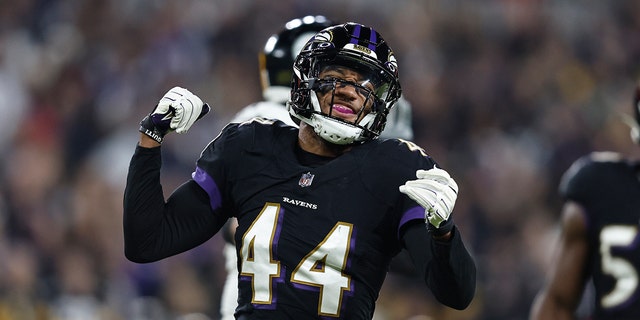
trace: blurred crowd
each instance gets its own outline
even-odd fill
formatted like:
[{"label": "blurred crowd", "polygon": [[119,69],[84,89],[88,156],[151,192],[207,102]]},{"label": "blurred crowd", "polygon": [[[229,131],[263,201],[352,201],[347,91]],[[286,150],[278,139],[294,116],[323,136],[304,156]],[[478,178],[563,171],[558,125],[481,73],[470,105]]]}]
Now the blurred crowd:
[{"label": "blurred crowd", "polygon": [[563,172],[578,157],[592,151],[611,150],[633,157],[640,155],[632,143],[623,118],[631,114],[632,90],[640,73],[640,1],[516,1],[326,0],[322,1],[204,0],[25,0],[0,2],[0,320],[61,319],[164,319],[201,320],[218,318],[218,302],[225,275],[219,234],[195,250],[152,264],[132,264],[123,257],[122,198],[128,164],[138,137],[137,124],[167,90],[176,85],[188,88],[213,106],[213,112],[182,136],[170,136],[163,145],[163,185],[166,195],[189,177],[201,150],[242,107],[261,99],[257,55],[268,36],[279,31],[285,21],[309,14],[322,14],[335,21],[354,21],[375,27],[396,51],[405,97],[413,104],[415,140],[457,179],[461,189],[454,216],[475,258],[479,274],[476,298],[465,312],[440,306],[418,280],[390,273],[380,297],[375,320],[462,319],[526,319],[534,295],[541,286],[557,232],[559,205],[556,186]]}]

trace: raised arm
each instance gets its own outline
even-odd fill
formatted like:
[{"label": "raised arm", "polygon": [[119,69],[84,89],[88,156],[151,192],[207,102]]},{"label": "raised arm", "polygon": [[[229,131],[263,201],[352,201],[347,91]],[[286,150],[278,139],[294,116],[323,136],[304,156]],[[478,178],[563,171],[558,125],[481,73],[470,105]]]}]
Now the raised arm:
[{"label": "raised arm", "polygon": [[417,221],[406,227],[403,233],[403,243],[411,256],[416,268],[439,302],[450,307],[461,310],[466,308],[471,302],[475,294],[476,280],[476,270],[475,263],[465,247],[460,233],[455,226],[451,216],[457,197],[458,185],[445,170],[435,167],[429,170],[417,170],[416,175],[417,179],[408,181],[400,187],[400,191],[404,193],[419,204],[425,209],[424,223]]},{"label": "raised arm", "polygon": [[404,233],[403,240],[408,251],[420,276],[431,290],[437,300],[445,305],[458,310],[463,310],[471,303],[475,294],[476,284],[476,268],[475,263],[464,244],[460,233],[454,226],[450,232],[448,240],[436,240],[426,231],[423,223],[413,223]]},{"label": "raised arm", "polygon": [[208,112],[209,108],[197,97],[185,89],[176,87],[167,92],[154,109],[141,123],[141,133],[139,142],[131,161],[124,196],[123,207],[124,211],[123,220],[126,257],[132,261],[141,263],[155,261],[185,251],[202,243],[215,234],[225,222],[225,218],[216,216],[210,206],[207,193],[193,180],[188,181],[174,191],[166,202],[160,182],[161,156],[161,144],[166,134],[172,130],[182,134],[198,119]]}]

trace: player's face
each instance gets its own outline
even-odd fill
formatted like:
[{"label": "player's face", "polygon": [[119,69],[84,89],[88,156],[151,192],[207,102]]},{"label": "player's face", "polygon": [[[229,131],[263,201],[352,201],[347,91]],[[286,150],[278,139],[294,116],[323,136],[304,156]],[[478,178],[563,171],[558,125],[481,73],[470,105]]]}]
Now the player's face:
[{"label": "player's face", "polygon": [[320,80],[333,81],[335,88],[326,86],[327,90],[320,90],[316,91],[322,112],[331,116],[353,123],[357,123],[362,117],[370,112],[373,104],[373,93],[375,89],[372,83],[358,72],[342,66],[329,66],[322,69],[319,75]]}]

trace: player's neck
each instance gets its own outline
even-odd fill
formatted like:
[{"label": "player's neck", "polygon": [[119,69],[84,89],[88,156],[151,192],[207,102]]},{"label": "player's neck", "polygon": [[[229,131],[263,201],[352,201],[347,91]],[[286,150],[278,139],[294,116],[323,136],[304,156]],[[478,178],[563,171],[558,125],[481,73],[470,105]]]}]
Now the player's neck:
[{"label": "player's neck", "polygon": [[341,155],[350,150],[353,147],[349,145],[338,145],[330,143],[323,139],[315,133],[314,129],[309,125],[301,121],[298,136],[298,142],[301,149],[307,152],[324,157],[336,157]]}]

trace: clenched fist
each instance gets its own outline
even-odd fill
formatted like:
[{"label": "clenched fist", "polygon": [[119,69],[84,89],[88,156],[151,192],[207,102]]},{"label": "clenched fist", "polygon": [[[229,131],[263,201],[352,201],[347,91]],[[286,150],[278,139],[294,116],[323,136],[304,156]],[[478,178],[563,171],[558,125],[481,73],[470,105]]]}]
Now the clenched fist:
[{"label": "clenched fist", "polygon": [[150,137],[161,144],[166,134],[170,131],[174,131],[180,134],[187,132],[192,125],[210,111],[210,107],[199,98],[188,90],[180,87],[174,87],[167,92],[160,100],[152,112],[141,121],[139,131]]},{"label": "clenched fist", "polygon": [[445,170],[438,168],[435,167],[429,170],[417,170],[416,175],[417,179],[408,181],[403,185],[399,187],[400,192],[404,193],[419,204],[425,209],[425,219],[429,224],[435,228],[429,228],[429,230],[437,235],[441,235],[450,231],[453,226],[450,222],[450,216],[453,210],[457,197],[458,189],[458,185]]}]

